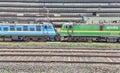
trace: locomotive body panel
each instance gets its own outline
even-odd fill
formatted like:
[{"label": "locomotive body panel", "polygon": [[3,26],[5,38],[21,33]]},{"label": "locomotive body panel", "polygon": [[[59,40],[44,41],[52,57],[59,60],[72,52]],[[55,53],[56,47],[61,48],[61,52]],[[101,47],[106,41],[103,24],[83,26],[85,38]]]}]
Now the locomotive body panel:
[{"label": "locomotive body panel", "polygon": [[64,26],[62,26],[61,31],[60,35],[61,34],[62,35],[66,35],[66,36],[70,34],[70,35],[75,36],[116,36],[114,35],[119,36],[120,36],[120,26],[110,25],[112,26],[108,25],[104,25],[102,28],[102,31],[100,25],[74,25],[73,24],[72,29],[67,28]]},{"label": "locomotive body panel", "polygon": [[41,37],[45,37],[54,38],[56,36],[56,32],[52,24],[41,24],[39,25],[0,25],[0,37],[37,37],[37,38]]}]

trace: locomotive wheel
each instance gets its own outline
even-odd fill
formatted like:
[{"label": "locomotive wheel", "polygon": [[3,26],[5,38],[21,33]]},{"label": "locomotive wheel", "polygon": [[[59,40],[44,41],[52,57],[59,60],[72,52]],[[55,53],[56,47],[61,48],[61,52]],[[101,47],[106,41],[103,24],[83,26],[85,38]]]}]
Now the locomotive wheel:
[{"label": "locomotive wheel", "polygon": [[47,36],[43,38],[47,41],[50,41],[50,37],[48,36]]},{"label": "locomotive wheel", "polygon": [[10,38],[5,38],[5,41],[8,42],[12,41],[12,39]]},{"label": "locomotive wheel", "polygon": [[31,42],[36,41],[35,38],[31,37],[26,37],[23,39],[27,42]]},{"label": "locomotive wheel", "polygon": [[68,38],[67,41],[67,42],[71,42],[71,38],[70,37],[66,37]]},{"label": "locomotive wheel", "polygon": [[37,38],[37,42],[42,42],[42,39],[41,41],[42,38]]},{"label": "locomotive wheel", "polygon": [[47,41],[45,37],[39,37],[39,39],[38,37],[36,41],[39,42],[46,42]]},{"label": "locomotive wheel", "polygon": [[61,39],[60,35],[59,35],[55,37],[55,41],[60,41]]},{"label": "locomotive wheel", "polygon": [[44,37],[41,37],[40,41],[42,42],[46,42],[48,40]]},{"label": "locomotive wheel", "polygon": [[61,36],[60,39],[61,42],[65,41],[65,40],[64,36]]},{"label": "locomotive wheel", "polygon": [[51,38],[50,41],[53,42],[56,40],[53,38]]},{"label": "locomotive wheel", "polygon": [[27,40],[25,41],[29,42],[33,42],[33,38],[27,38]]},{"label": "locomotive wheel", "polygon": [[79,37],[73,37],[73,42],[79,42]]},{"label": "locomotive wheel", "polygon": [[89,42],[93,42],[92,38],[90,38],[86,40]]},{"label": "locomotive wheel", "polygon": [[3,38],[0,38],[0,42],[3,42]]},{"label": "locomotive wheel", "polygon": [[116,41],[120,43],[120,38]]},{"label": "locomotive wheel", "polygon": [[107,38],[107,42],[109,43],[113,43],[117,42],[117,39],[115,38]]}]

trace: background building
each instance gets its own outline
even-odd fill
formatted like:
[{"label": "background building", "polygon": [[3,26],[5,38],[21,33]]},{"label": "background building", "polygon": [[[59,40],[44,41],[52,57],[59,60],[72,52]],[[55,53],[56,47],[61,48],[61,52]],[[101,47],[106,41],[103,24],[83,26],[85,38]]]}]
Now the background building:
[{"label": "background building", "polygon": [[46,22],[50,22],[56,24],[63,24],[65,22],[76,22],[78,23],[83,22],[84,19],[85,21],[84,17],[105,17],[114,19],[114,17],[120,18],[120,0],[0,0],[0,20],[1,22],[18,23],[27,23]]}]

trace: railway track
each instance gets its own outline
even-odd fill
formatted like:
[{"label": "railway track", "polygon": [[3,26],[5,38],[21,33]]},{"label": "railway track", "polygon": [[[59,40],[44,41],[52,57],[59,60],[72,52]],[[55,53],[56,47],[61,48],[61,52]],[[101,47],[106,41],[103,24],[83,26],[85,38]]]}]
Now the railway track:
[{"label": "railway track", "polygon": [[6,57],[1,57],[0,62],[1,63],[76,63],[91,64],[120,64],[120,61],[119,60],[120,58],[111,58],[107,57],[108,58],[102,57],[97,57],[99,58],[93,57],[81,57],[83,58],[79,57],[71,57],[73,58],[69,57],[31,57],[33,56],[28,57],[24,56],[25,57],[21,56],[11,56],[13,57],[7,56],[9,57],[4,58]]},{"label": "railway track", "polygon": [[86,49],[82,48],[84,49],[80,48],[80,49],[75,48],[71,49],[67,48],[66,49],[62,48],[61,50],[61,48],[57,49],[59,48],[46,49],[45,47],[45,49],[41,48],[43,49],[39,48],[40,49],[0,49],[0,52],[93,52],[91,53],[95,52],[99,52],[102,53],[100,52],[108,53],[106,52],[110,53],[114,52],[112,53],[117,53],[118,52],[119,54],[120,50],[120,49]]},{"label": "railway track", "polygon": [[120,62],[103,62],[89,61],[30,61],[32,60],[28,61],[13,61],[15,60],[10,61],[6,60],[2,60],[1,62],[0,60],[0,63],[68,63],[66,64],[71,63],[77,63],[90,64],[120,64]]},{"label": "railway track", "polygon": [[21,47],[23,46],[13,47],[8,46],[10,47],[5,46],[4,47],[0,47],[0,49],[21,49],[19,48],[24,49],[34,49],[32,48],[37,49],[64,49],[68,50],[72,49],[81,50],[98,50],[98,49],[101,50],[120,50],[119,48],[114,48],[116,49],[110,48],[103,48],[105,47],[101,48],[96,49],[95,47],[91,48],[93,47],[89,48],[91,47],[49,47],[51,46],[47,47],[33,47],[35,46],[31,47],[33,46],[27,47],[23,47],[25,46]]},{"label": "railway track", "polygon": [[91,64],[120,64],[120,51],[118,50],[85,50],[71,49],[67,50],[69,49],[0,49],[0,63],[76,63]]},{"label": "railway track", "polygon": [[110,52],[112,53],[106,52],[98,52],[100,53],[96,52],[75,52],[77,51],[73,52],[67,52],[69,51],[65,52],[61,51],[63,52],[53,52],[47,51],[49,52],[0,52],[0,56],[61,56],[62,57],[66,56],[70,57],[68,56],[73,57],[118,57],[119,58],[120,57],[120,53],[119,52],[115,53],[117,52]]}]

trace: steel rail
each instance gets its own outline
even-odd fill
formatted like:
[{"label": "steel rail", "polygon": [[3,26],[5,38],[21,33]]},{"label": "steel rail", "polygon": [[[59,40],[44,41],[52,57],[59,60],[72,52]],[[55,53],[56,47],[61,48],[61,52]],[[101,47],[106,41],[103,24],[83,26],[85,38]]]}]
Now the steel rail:
[{"label": "steel rail", "polygon": [[55,57],[57,56],[60,57],[105,57],[109,58],[107,57],[114,58],[120,58],[120,55],[102,55],[88,54],[84,54],[86,55],[78,54],[80,55],[76,54],[51,54],[47,53],[49,54],[0,54],[0,56],[3,56],[1,57],[6,56],[7,58],[7,56],[11,57],[9,56],[28,56],[26,57],[33,56],[40,56],[44,57],[42,56],[47,57],[53,57],[51,56]]},{"label": "steel rail", "polygon": [[96,51],[90,50],[28,50],[30,49],[26,50],[22,49],[24,50],[11,50],[7,49],[9,50],[0,50],[0,54],[2,52],[45,52],[58,53],[120,53],[120,51],[105,51],[103,50],[104,51],[98,50],[94,50]]},{"label": "steel rail", "polygon": [[92,47],[94,48],[82,47],[34,47],[30,46],[32,47],[0,47],[0,51],[2,49],[60,49],[58,50],[62,49],[66,49],[71,50],[69,49],[82,50],[120,50],[119,48],[114,48],[116,49],[110,48],[98,48]]},{"label": "steel rail", "polygon": [[90,61],[36,61],[26,60],[28,61],[20,60],[19,61],[13,60],[0,60],[0,63],[71,63],[69,64],[73,63],[77,63],[90,64],[120,64],[120,62],[104,62]]}]

